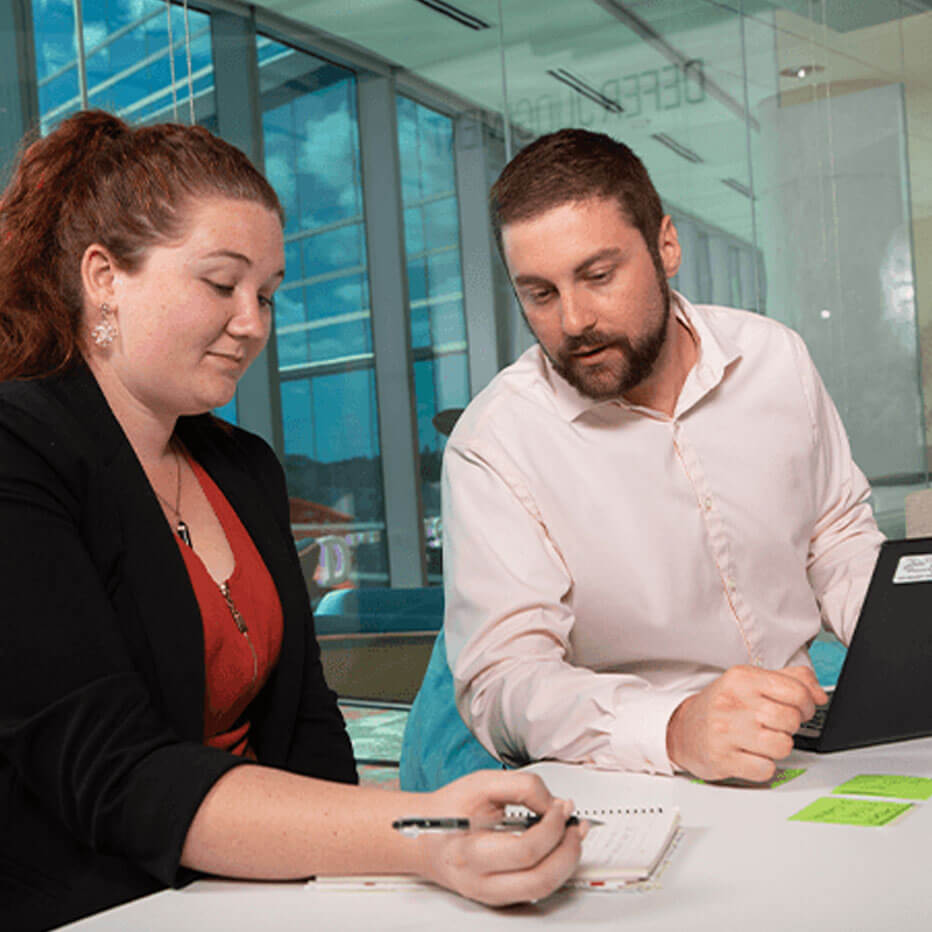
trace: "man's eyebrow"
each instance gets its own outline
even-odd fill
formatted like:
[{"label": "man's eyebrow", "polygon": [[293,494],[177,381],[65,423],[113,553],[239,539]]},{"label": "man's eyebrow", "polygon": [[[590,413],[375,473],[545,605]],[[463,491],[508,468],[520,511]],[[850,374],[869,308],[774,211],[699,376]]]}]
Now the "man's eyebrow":
[{"label": "man's eyebrow", "polygon": [[542,285],[548,286],[552,283],[543,277],[525,274],[516,276],[513,280],[515,285],[527,286]]},{"label": "man's eyebrow", "polygon": [[601,250],[578,265],[574,270],[574,275],[580,275],[586,272],[594,265],[601,261],[608,259],[616,259],[621,257],[623,251],[618,247],[610,247]]},{"label": "man's eyebrow", "polygon": [[[574,276],[583,275],[594,265],[601,261],[622,258],[623,250],[618,247],[608,247],[587,258],[573,269]],[[527,286],[543,285],[548,286],[552,284],[548,279],[540,276],[524,274],[513,277],[514,286]]]}]

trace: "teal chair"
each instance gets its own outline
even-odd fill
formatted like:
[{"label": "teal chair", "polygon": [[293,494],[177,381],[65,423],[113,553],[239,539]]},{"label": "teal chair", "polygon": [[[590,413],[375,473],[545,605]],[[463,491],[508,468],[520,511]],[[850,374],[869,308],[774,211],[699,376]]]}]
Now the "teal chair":
[{"label": "teal chair", "polygon": [[844,645],[832,636],[823,632],[813,642],[809,648],[810,658],[820,685],[827,687],[835,685],[843,665],[847,650]]},{"label": "teal chair", "polygon": [[402,740],[399,775],[401,789],[409,791],[432,791],[467,773],[483,769],[502,769],[503,764],[489,753],[470,732],[460,716],[455,703],[453,678],[447,661],[444,633],[442,629],[436,639],[423,680],[408,717]]},{"label": "teal chair", "polygon": [[315,627],[327,684],[343,699],[378,702],[409,703],[414,699],[426,669],[434,641],[443,619],[443,591],[438,588],[373,588],[332,590],[325,595],[314,611]]}]

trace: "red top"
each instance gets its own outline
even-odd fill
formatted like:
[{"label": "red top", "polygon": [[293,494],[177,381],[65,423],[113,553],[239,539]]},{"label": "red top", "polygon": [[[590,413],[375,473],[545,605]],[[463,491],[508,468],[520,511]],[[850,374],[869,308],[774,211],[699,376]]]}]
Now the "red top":
[{"label": "red top", "polygon": [[257,695],[277,662],[282,640],[282,612],[274,582],[248,533],[221,491],[197,462],[186,458],[223,528],[235,560],[234,570],[226,582],[232,601],[247,631],[241,633],[219,585],[210,575],[197,553],[178,538],[178,543],[200,608],[204,632],[205,662],[204,743],[243,756],[254,756],[248,742],[250,722],[242,717],[248,705]]}]

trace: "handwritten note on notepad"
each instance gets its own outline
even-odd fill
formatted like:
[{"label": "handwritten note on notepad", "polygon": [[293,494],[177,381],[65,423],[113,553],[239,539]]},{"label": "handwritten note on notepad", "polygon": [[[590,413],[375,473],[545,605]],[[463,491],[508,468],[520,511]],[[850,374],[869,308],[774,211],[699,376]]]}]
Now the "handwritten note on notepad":
[{"label": "handwritten note on notepad", "polygon": [[[602,820],[604,824],[592,827],[583,843],[581,862],[571,880],[573,884],[591,886],[603,883],[625,883],[643,880],[650,876],[667,851],[679,825],[679,811],[674,807],[651,807],[639,809],[619,809],[610,814],[602,812],[589,814]],[[584,818],[588,812],[581,808],[577,813]]]},{"label": "handwritten note on notepad", "polygon": [[899,803],[831,797],[823,797],[816,800],[789,818],[793,821],[803,821],[860,826],[887,826],[914,806],[910,803]]},{"label": "handwritten note on notepad", "polygon": [[833,792],[837,794],[879,796],[913,800],[928,800],[932,795],[932,779],[924,777],[882,774],[864,774],[855,777],[836,787]]}]

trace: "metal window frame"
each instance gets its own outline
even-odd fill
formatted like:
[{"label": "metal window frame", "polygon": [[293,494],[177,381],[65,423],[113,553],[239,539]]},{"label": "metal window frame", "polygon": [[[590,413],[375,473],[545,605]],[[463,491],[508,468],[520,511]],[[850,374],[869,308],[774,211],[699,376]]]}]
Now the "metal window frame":
[{"label": "metal window frame", "polygon": [[[360,82],[364,77],[379,76],[392,80],[396,92],[454,119],[456,190],[460,214],[460,247],[464,270],[468,261],[471,281],[464,300],[469,348],[470,393],[474,396],[503,367],[534,341],[523,321],[492,237],[486,202],[490,181],[490,164],[505,161],[492,157],[502,126],[501,114],[476,107],[473,102],[410,72],[399,72],[397,64],[349,41],[278,14],[238,0],[192,0],[191,7],[210,12],[220,10],[242,16],[252,16],[258,32],[353,71]],[[479,138],[479,147],[468,143]],[[476,197],[477,187],[483,196]]]},{"label": "metal window frame", "polygon": [[396,88],[393,78],[375,74],[357,76],[357,93],[362,183],[366,232],[376,388],[390,583],[391,587],[421,587],[427,584],[426,551],[421,483],[404,228],[400,158],[397,133]]},{"label": "metal window frame", "polygon": [[[77,73],[78,93],[42,116],[43,126],[47,126],[74,112],[75,104],[79,109],[101,105],[91,100],[94,96],[123,81],[155,62],[169,55],[168,47],[156,51],[120,70],[112,73],[107,79],[93,86],[87,84],[87,63],[91,58],[123,37],[144,26],[149,22],[165,15],[164,5],[123,25],[90,48],[85,47],[83,33],[83,7],[85,0],[71,0],[75,24],[75,59],[57,69],[38,82],[39,88],[52,82],[73,68]],[[120,109],[117,114],[132,122],[135,110],[147,105],[159,97],[171,93],[172,88],[170,84],[157,92],[137,101],[130,107]],[[171,103],[146,115],[146,122],[173,118]],[[201,91],[195,94],[195,105],[199,122],[212,112],[200,104],[205,92]],[[185,44],[185,37],[183,31],[173,38],[172,52]],[[213,69],[209,68],[193,72],[192,79],[196,80]],[[192,33],[191,38],[198,39],[208,31],[209,26]],[[186,86],[186,77],[178,76],[175,82],[176,87]],[[178,7],[178,0],[171,0]]]},{"label": "metal window frame", "polygon": [[[468,101],[413,74],[399,74],[396,64],[354,44],[239,0],[193,0],[188,6],[210,15],[218,130],[221,136],[244,150],[262,171],[264,159],[256,41],[258,33],[353,71],[356,77],[366,243],[369,269],[374,352],[368,359],[354,359],[349,366],[374,365],[375,372],[391,586],[423,586],[427,580],[413,363],[429,351],[412,349],[395,98],[401,93],[454,119],[456,191],[459,209],[461,258],[471,271],[463,279],[471,394],[475,394],[494,376],[508,355],[507,286],[503,305],[501,275],[484,205],[488,184],[487,137],[500,115],[478,110]],[[237,395],[238,423],[264,437],[282,457],[284,446],[280,383],[318,371],[279,371],[274,334],[267,348],[242,379]],[[12,0],[9,14],[1,3],[6,19],[16,18],[11,32],[16,48],[5,56],[5,73],[13,73],[13,103],[21,118],[15,123],[5,119],[0,144],[13,151],[26,131],[38,125],[39,115],[30,0]],[[483,133],[483,147],[477,152],[460,151],[456,141],[468,123]],[[335,363],[345,370],[348,360]]]},{"label": "metal window frame", "polygon": [[[413,362],[425,356],[424,350],[411,350],[400,169],[394,96],[401,94],[453,118],[456,147],[456,125],[463,117],[482,130],[483,150],[470,156],[455,149],[456,191],[459,209],[461,259],[470,261],[470,274],[463,277],[470,393],[475,395],[513,355],[514,302],[492,238],[485,201],[488,184],[488,150],[491,131],[498,115],[477,110],[471,102],[412,74],[398,74],[397,65],[353,44],[273,13],[232,0],[203,0],[191,6],[252,16],[257,32],[355,72],[357,83],[364,206],[374,352],[347,359],[292,367],[277,374],[281,381],[375,365],[390,582],[392,586],[421,586],[427,582]],[[374,273],[373,262],[384,261],[385,278]],[[483,266],[482,273],[473,280],[473,262]],[[463,210],[464,203],[479,208]]]},{"label": "metal window frame", "polygon": [[[463,299],[467,338],[467,357],[471,397],[482,390],[509,360],[508,318],[512,310],[510,306],[510,287],[492,235],[487,193],[491,171],[489,130],[483,119],[472,111],[458,115],[454,122],[455,172],[460,225],[461,267],[463,271]],[[482,191],[483,196],[476,197],[476,191]]]},{"label": "metal window frame", "polygon": [[[245,152],[260,171],[265,171],[255,16],[251,10],[242,15],[220,10],[210,12],[210,21],[218,135]],[[273,316],[270,337],[265,348],[242,377],[237,392],[237,420],[241,426],[262,436],[273,448],[281,459],[284,455],[284,437],[278,371],[277,347]]]},{"label": "metal window frame", "polygon": [[10,0],[0,6],[0,117],[0,190],[4,187],[9,179],[15,157],[24,136],[36,130],[39,124],[39,104],[31,0]]}]

